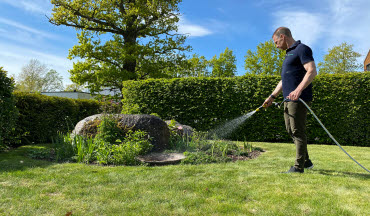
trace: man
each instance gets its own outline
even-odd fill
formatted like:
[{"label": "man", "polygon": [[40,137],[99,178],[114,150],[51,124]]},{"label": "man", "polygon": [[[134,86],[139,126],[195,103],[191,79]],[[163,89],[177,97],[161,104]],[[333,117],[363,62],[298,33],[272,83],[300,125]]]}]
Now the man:
[{"label": "man", "polygon": [[303,173],[305,169],[313,168],[313,165],[309,157],[307,149],[306,122],[307,110],[303,103],[299,101],[299,97],[307,103],[312,102],[312,85],[311,83],[316,75],[317,75],[315,63],[312,54],[312,50],[307,46],[303,44],[299,41],[295,41],[292,36],[291,31],[285,27],[280,27],[273,33],[273,40],[277,48],[286,51],[286,55],[283,63],[281,77],[282,78],[273,92],[264,102],[263,106],[267,107],[271,105],[275,98],[282,92],[285,99],[288,99],[284,104],[284,117],[287,131],[292,137],[296,146],[296,156],[295,165],[290,168],[286,173],[290,173],[294,172]]}]

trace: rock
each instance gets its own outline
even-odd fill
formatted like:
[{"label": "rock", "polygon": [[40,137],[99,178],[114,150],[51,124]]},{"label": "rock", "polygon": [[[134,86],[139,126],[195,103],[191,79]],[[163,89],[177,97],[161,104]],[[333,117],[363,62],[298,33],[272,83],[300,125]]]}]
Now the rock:
[{"label": "rock", "polygon": [[140,156],[138,156],[137,159],[143,162],[147,163],[151,165],[158,165],[175,164],[181,162],[181,160],[185,158],[184,154],[182,153],[151,153],[146,155]]},{"label": "rock", "polygon": [[[194,129],[190,126],[186,125],[183,125],[175,121],[175,124],[173,128],[169,128],[172,130],[174,130],[181,136],[187,136],[191,137],[193,134]],[[171,124],[171,120],[166,120],[168,121],[165,121],[168,126],[172,125]]]},{"label": "rock", "polygon": [[[153,145],[153,151],[160,151],[166,149],[168,146],[169,141],[170,133],[169,129],[166,123],[158,117],[151,115],[145,115],[136,114],[138,115],[124,114],[113,114],[117,118],[119,126],[129,128],[133,131],[139,130],[147,132],[150,137],[152,138],[151,142]],[[92,116],[87,117],[79,122],[78,122],[73,131],[72,135],[78,134],[84,136],[95,136],[97,132],[97,127],[101,122],[103,114],[97,114]]]}]

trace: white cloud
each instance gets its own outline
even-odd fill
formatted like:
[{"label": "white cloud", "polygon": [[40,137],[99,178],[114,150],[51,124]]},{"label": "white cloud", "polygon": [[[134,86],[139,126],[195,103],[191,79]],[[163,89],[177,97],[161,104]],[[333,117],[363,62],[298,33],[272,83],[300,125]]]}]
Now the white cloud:
[{"label": "white cloud", "polygon": [[362,12],[365,8],[370,8],[370,2],[367,0],[358,0],[354,1],[350,0],[327,0],[325,1],[320,1],[320,6],[323,10],[316,10],[315,12],[311,12],[306,8],[297,9],[297,7],[291,8],[287,7],[274,14],[275,22],[273,26],[274,30],[278,27],[283,26],[289,27],[292,31],[293,37],[300,40],[308,45],[313,46],[325,52],[330,48],[344,42],[351,44],[354,44],[354,50],[362,54],[364,57],[358,58],[359,62],[362,62],[369,50],[370,46],[370,42],[369,38],[370,32],[370,13]]},{"label": "white cloud", "polygon": [[51,13],[52,5],[50,2],[50,0],[16,0],[0,0],[0,3],[5,3],[17,8],[37,14],[49,14]]},{"label": "white cloud", "polygon": [[27,64],[28,64],[31,59],[36,59],[40,60],[44,64],[45,64],[51,69],[55,69],[63,78],[63,83],[68,83],[72,82],[69,79],[70,75],[68,70],[73,68],[73,61],[69,60],[65,57],[55,55],[48,53],[46,53],[31,49],[22,47],[20,46],[7,43],[0,43],[0,50],[2,50],[0,53],[0,65],[4,67],[4,69],[10,74],[14,74],[16,78],[21,71],[22,67]]},{"label": "white cloud", "polygon": [[359,0],[355,1],[343,0],[327,0],[328,4],[331,5],[330,10],[332,14],[332,18],[328,24],[328,27],[330,24],[330,40],[328,40],[328,44],[340,45],[338,44],[345,41],[354,45],[354,49],[364,55],[363,58],[365,58],[370,48],[370,24],[370,13],[363,12],[365,8],[370,8],[370,2],[367,0]]},{"label": "white cloud", "polygon": [[302,11],[296,12],[288,11],[290,12],[282,11],[275,14],[276,22],[274,26],[274,31],[277,27],[284,26],[289,28],[292,32],[293,37],[300,40],[304,43],[310,46],[314,46],[320,36],[324,32],[324,28],[321,22],[323,17],[319,14],[313,14],[306,12]]},{"label": "white cloud", "polygon": [[38,30],[24,25],[20,23],[7,19],[0,17],[0,23],[7,25],[8,27],[12,27],[23,31],[31,33],[38,36],[39,37],[43,37],[52,39],[56,39],[59,38],[55,35]]},{"label": "white cloud", "polygon": [[206,36],[212,34],[212,32],[208,29],[200,25],[195,24],[191,23],[183,16],[180,20],[178,30],[179,33],[183,34],[187,34],[191,37],[201,37]]}]

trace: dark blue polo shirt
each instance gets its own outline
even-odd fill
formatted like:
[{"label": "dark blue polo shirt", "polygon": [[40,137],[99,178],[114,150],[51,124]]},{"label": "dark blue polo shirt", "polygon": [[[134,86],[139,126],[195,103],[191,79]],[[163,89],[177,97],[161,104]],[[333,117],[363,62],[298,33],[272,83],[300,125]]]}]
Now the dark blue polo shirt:
[{"label": "dark blue polo shirt", "polygon": [[[285,99],[290,93],[296,89],[303,79],[306,73],[306,71],[303,65],[309,62],[314,60],[311,49],[307,46],[303,44],[298,40],[290,47],[286,51],[286,55],[282,67],[281,79],[282,78],[283,95]],[[312,83],[304,89],[300,97],[305,101],[312,101]]]}]

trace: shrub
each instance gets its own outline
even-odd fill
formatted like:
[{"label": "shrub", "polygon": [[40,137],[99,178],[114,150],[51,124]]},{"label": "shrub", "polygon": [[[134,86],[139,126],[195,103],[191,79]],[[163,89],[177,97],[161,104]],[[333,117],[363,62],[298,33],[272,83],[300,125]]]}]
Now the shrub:
[{"label": "shrub", "polygon": [[[151,79],[139,81],[124,81],[123,98],[123,113],[131,114],[138,113],[156,113],[164,119],[173,119],[184,124],[189,125],[199,131],[207,131],[253,110],[260,106],[271,93],[280,80],[279,76],[246,75],[242,77],[228,78],[188,78],[166,79]],[[314,99],[311,108],[337,140],[343,145],[370,146],[370,120],[369,116],[370,110],[369,102],[370,97],[367,92],[370,87],[370,73],[350,73],[334,75],[320,75],[316,77],[313,84],[314,92]],[[286,131],[282,109],[269,108],[266,112],[258,112],[245,122],[226,138],[234,140],[241,140],[245,138],[250,141],[283,142],[292,142]],[[328,144],[334,144],[314,118],[309,115],[307,125],[308,136],[309,142]],[[275,100],[278,102],[283,100],[281,95]]]},{"label": "shrub", "polygon": [[7,77],[7,72],[0,66],[0,152],[9,146],[8,145],[15,141],[12,136],[16,127],[16,121],[18,116],[18,112],[15,103],[15,99],[13,95],[14,83],[13,79]]},{"label": "shrub", "polygon": [[101,113],[101,109],[102,103],[94,100],[77,99],[73,99],[58,97],[53,97],[37,94],[20,92],[16,92],[15,95],[16,101],[16,105],[19,111],[19,116],[15,133],[15,135],[21,137],[21,143],[22,145],[34,143],[42,143],[51,142],[51,138],[56,136],[59,132],[64,134],[73,130],[75,125],[81,120],[86,117],[94,114]]},{"label": "shrub", "polygon": [[96,138],[112,144],[117,142],[117,140],[123,140],[126,135],[126,133],[130,130],[127,127],[119,125],[118,121],[119,120],[114,117],[114,115],[108,114],[104,114],[100,123],[97,128],[97,134]]},{"label": "shrub", "polygon": [[75,137],[73,141],[70,135],[70,134],[65,135],[61,133],[57,133],[59,134],[53,138],[52,141],[52,152],[55,154],[55,158],[54,156],[56,162],[67,161],[72,161],[72,158],[75,154],[75,149],[73,144],[75,144],[78,137]]},{"label": "shrub", "polygon": [[148,152],[152,149],[152,145],[149,140],[146,132],[142,131],[137,131],[133,132],[128,132],[127,136],[123,142],[121,144],[112,146],[112,164],[136,165],[140,163],[139,162],[136,158],[137,156],[146,154]]},{"label": "shrub", "polygon": [[[123,137],[121,136],[102,136],[99,131],[97,136],[95,138],[76,135],[72,139],[70,134],[62,135],[64,134],[59,134],[53,141],[53,146],[52,151],[55,155],[54,157],[56,161],[75,161],[81,163],[96,163],[106,165],[110,164],[119,165],[136,165],[141,163],[136,158],[137,156],[145,154],[152,149],[152,144],[150,143],[150,139],[146,132],[140,131],[135,131],[135,132],[128,130]],[[101,125],[107,125],[105,124],[116,123],[109,118],[103,118]],[[116,129],[112,127],[111,128],[107,127],[104,132],[110,135],[114,133],[108,130],[116,131]],[[114,142],[108,142],[109,139],[114,140]],[[105,123],[106,120],[109,123]]]}]

